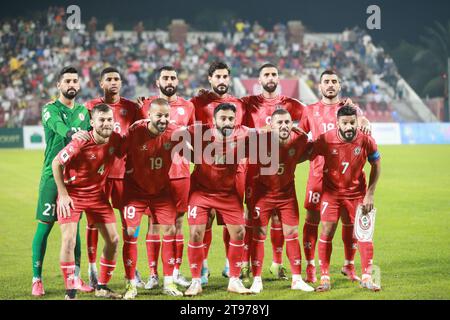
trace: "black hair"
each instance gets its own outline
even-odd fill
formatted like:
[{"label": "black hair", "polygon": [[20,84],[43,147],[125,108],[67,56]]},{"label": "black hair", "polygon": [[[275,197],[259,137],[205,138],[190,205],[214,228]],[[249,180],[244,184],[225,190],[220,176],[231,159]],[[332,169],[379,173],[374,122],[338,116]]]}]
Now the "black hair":
[{"label": "black hair", "polygon": [[104,75],[108,74],[109,73],[118,73],[120,77],[120,73],[117,68],[113,67],[106,67],[108,68],[104,68],[101,73],[100,78],[101,79],[103,79]]},{"label": "black hair", "polygon": [[228,103],[222,103],[215,107],[214,112],[214,118],[218,112],[222,110],[227,111],[225,110],[230,110],[236,113],[236,106],[234,104]]},{"label": "black hair", "polygon": [[215,61],[209,66],[208,73],[208,74],[211,78],[213,74],[216,70],[226,69],[228,72],[228,74],[230,74],[230,70],[229,66],[225,63],[220,61]]},{"label": "black hair", "polygon": [[176,72],[175,68],[171,66],[166,66],[168,65],[164,66],[158,69],[157,73],[158,77],[158,79],[161,75],[162,71],[174,71]]},{"label": "black hair", "polygon": [[320,76],[320,82],[322,81],[322,77],[325,75],[335,75],[339,77],[336,71],[330,69],[326,69],[328,70],[323,71],[321,75]]},{"label": "black hair", "polygon": [[355,108],[351,106],[343,106],[338,110],[337,115],[338,118],[342,116],[353,116],[353,115],[357,116],[357,113],[356,108]]},{"label": "black hair", "polygon": [[75,67],[71,66],[67,66],[62,69],[61,70],[58,75],[58,80],[59,82],[62,78],[64,74],[77,74],[78,76],[78,71]]},{"label": "black hair", "polygon": [[260,74],[263,69],[266,68],[274,68],[278,70],[277,66],[273,65],[275,64],[270,63],[266,63],[262,65],[258,70],[258,74]]}]

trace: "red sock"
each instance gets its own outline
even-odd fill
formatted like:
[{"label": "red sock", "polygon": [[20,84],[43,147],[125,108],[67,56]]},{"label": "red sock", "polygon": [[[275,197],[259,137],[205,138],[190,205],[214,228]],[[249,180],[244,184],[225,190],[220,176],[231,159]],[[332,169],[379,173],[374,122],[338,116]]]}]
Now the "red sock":
[{"label": "red sock", "polygon": [[89,263],[96,263],[97,252],[98,240],[98,229],[96,229],[94,225],[90,225],[86,227],[86,234],[87,250]]},{"label": "red sock", "polygon": [[123,232],[124,245],[123,243],[123,259],[125,271],[126,279],[131,280],[135,279],[135,273],[137,262],[137,238],[132,236],[128,236],[128,235],[125,229]]},{"label": "red sock", "polygon": [[245,228],[246,231],[244,239],[244,251],[243,255],[242,260],[244,263],[248,263],[250,261],[251,249],[252,242],[253,236],[253,228],[250,226],[246,225]]},{"label": "red sock", "polygon": [[329,268],[332,250],[332,238],[321,234],[318,247],[319,257],[319,261],[321,272],[321,276],[329,276]]},{"label": "red sock", "polygon": [[202,265],[204,258],[204,243],[202,242],[189,242],[188,245],[188,257],[190,268],[192,278],[199,278],[201,277],[201,273]]},{"label": "red sock", "polygon": [[184,246],[184,238],[183,234],[178,234],[180,235],[176,235],[176,253],[175,255],[176,259],[175,264],[175,268],[177,268],[179,270],[182,263]]},{"label": "red sock", "polygon": [[372,275],[373,253],[374,249],[373,246],[373,242],[364,242],[358,241],[358,245],[361,259],[361,262],[362,274]]},{"label": "red sock", "polygon": [[300,275],[301,273],[301,251],[297,233],[296,233],[286,237],[286,249],[291,268],[291,271],[293,275]]},{"label": "red sock", "polygon": [[74,261],[72,262],[60,262],[60,267],[62,272],[66,290],[70,290],[75,289],[75,263]]},{"label": "red sock", "polygon": [[205,230],[203,242],[204,244],[204,259],[206,259],[208,258],[209,250],[211,245],[212,239],[212,228],[210,229]]},{"label": "red sock", "polygon": [[225,253],[227,257],[228,254],[230,238],[230,235],[226,226],[224,226],[223,229],[223,240],[225,248]]},{"label": "red sock", "polygon": [[175,260],[176,242],[175,235],[170,235],[172,236],[165,235],[167,236],[163,236],[162,250],[162,254],[163,272],[164,276],[171,276],[173,275],[173,271],[175,264]]},{"label": "red sock", "polygon": [[228,257],[230,268],[230,277],[239,277],[241,272],[242,258],[244,247],[244,241],[242,240],[230,240],[230,246],[229,250]]},{"label": "red sock", "polygon": [[356,255],[357,245],[357,239],[353,237],[354,225],[352,224],[348,225],[342,224],[342,239],[344,244],[345,260],[350,261],[354,261],[355,253]]},{"label": "red sock", "polygon": [[100,285],[107,285],[109,282],[112,276],[116,266],[116,261],[108,260],[104,259],[106,258],[101,257],[100,264],[100,271],[98,283]]},{"label": "red sock", "polygon": [[253,236],[252,243],[251,262],[252,272],[253,276],[261,276],[264,258],[264,242],[267,236],[263,235],[254,234]]},{"label": "red sock", "polygon": [[315,258],[315,252],[316,244],[318,236],[318,224],[313,224],[306,221],[305,222],[303,229],[303,245],[305,254],[305,258],[307,261],[313,261]]},{"label": "red sock", "polygon": [[158,265],[159,255],[161,244],[160,234],[152,235],[154,234],[147,234],[146,239],[146,243],[148,262],[149,267],[150,271],[150,275],[158,275]]},{"label": "red sock", "polygon": [[278,264],[282,264],[283,246],[284,242],[284,238],[282,229],[282,225],[276,225],[272,224],[271,227],[270,233],[272,246],[273,254],[273,262],[274,262]]}]

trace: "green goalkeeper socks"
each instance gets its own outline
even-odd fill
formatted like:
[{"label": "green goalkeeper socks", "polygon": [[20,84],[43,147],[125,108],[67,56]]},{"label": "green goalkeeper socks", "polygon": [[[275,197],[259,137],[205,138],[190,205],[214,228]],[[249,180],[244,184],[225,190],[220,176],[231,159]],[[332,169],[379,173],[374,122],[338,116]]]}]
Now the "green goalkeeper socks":
[{"label": "green goalkeeper socks", "polygon": [[81,246],[80,227],[80,223],[79,221],[77,227],[76,244],[74,253],[75,259],[75,267],[76,265],[75,272],[75,276],[78,277],[79,277],[80,273],[81,261]]},{"label": "green goalkeeper socks", "polygon": [[47,240],[50,232],[54,224],[54,223],[45,224],[39,221],[37,228],[33,241],[32,246],[32,256],[33,278],[41,278],[42,272],[42,266],[46,250],[47,244]]}]

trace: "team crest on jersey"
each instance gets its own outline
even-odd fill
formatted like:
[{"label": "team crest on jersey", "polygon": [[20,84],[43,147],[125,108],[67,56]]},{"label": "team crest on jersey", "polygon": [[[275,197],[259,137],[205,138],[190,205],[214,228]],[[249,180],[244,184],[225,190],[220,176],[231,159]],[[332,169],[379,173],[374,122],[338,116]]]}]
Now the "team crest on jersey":
[{"label": "team crest on jersey", "polygon": [[320,111],[315,111],[314,116],[316,117],[320,117],[321,116],[319,112]]},{"label": "team crest on jersey", "polygon": [[177,113],[180,115],[184,115],[185,114],[185,110],[181,107],[178,107],[177,109]]},{"label": "team crest on jersey", "polygon": [[95,160],[96,159],[96,155],[92,153],[92,154],[89,155],[89,159],[91,160]]},{"label": "team crest on jersey", "polygon": [[85,119],[85,118],[84,114],[80,113],[79,115],[79,119],[82,121],[86,120]]},{"label": "team crest on jersey", "polygon": [[112,155],[114,153],[115,149],[114,147],[110,147],[109,150],[109,154]]},{"label": "team crest on jersey", "polygon": [[361,147],[356,147],[354,150],[354,155],[356,155],[356,156],[360,154],[361,152]]},{"label": "team crest on jersey", "polygon": [[289,149],[288,153],[290,157],[293,157],[295,155],[296,151],[294,148],[290,148],[292,149]]},{"label": "team crest on jersey", "polygon": [[128,110],[127,109],[123,109],[123,107],[120,111],[120,115],[122,116],[126,116],[128,112]]},{"label": "team crest on jersey", "polygon": [[170,142],[168,142],[163,145],[165,150],[167,151],[170,150],[170,149],[172,145]]},{"label": "team crest on jersey", "polygon": [[337,149],[332,149],[331,155],[332,154],[333,155],[337,155],[338,153]]}]

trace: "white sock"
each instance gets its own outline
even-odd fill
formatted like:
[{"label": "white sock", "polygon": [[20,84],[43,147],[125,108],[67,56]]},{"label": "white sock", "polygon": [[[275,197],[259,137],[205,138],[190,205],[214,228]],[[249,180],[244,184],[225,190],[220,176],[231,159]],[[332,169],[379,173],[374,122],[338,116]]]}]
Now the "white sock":
[{"label": "white sock", "polygon": [[96,263],[89,263],[88,269],[90,273],[92,272],[97,273],[97,270]]},{"label": "white sock", "polygon": [[307,265],[310,265],[315,266],[315,260],[307,260]]},{"label": "white sock", "polygon": [[192,278],[192,283],[197,282],[200,284],[201,284],[201,278]]},{"label": "white sock", "polygon": [[362,280],[365,281],[365,280],[369,280],[373,277],[369,274],[363,274],[362,276]]},{"label": "white sock", "polygon": [[75,278],[79,278],[80,276],[81,271],[79,266],[75,265],[75,271],[74,275],[75,273]]},{"label": "white sock", "polygon": [[176,278],[178,277],[180,273],[179,270],[180,269],[174,268],[173,273],[173,277]]},{"label": "white sock", "polygon": [[229,268],[229,261],[230,260],[226,259],[225,266],[227,268]]},{"label": "white sock", "polygon": [[350,264],[354,265],[354,261],[346,260],[344,262],[344,266],[350,265]]},{"label": "white sock", "polygon": [[204,259],[203,262],[203,266],[204,268],[208,268],[208,264],[207,259]]},{"label": "white sock", "polygon": [[33,283],[39,280],[41,280],[41,278],[37,277],[33,277],[32,281]]},{"label": "white sock", "polygon": [[254,278],[254,282],[258,281],[261,282],[262,282],[262,277],[260,276],[255,276]]}]

